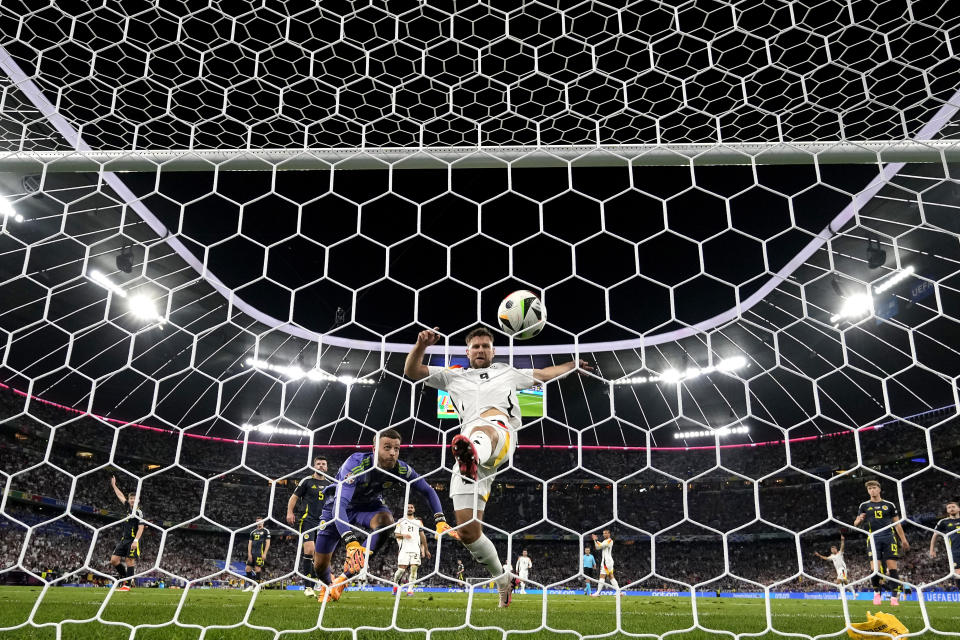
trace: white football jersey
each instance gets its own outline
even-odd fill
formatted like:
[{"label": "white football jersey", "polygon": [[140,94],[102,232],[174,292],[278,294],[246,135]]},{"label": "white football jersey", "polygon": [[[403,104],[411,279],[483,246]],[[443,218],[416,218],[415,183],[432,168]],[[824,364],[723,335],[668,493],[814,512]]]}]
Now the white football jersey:
[{"label": "white football jersey", "polygon": [[836,570],[838,574],[846,571],[846,566],[843,554],[841,551],[836,554],[832,554],[827,557],[827,559],[832,561]]},{"label": "white football jersey", "polygon": [[405,517],[398,522],[395,530],[396,534],[404,535],[405,534],[411,537],[406,537],[398,538],[399,548],[400,553],[420,553],[420,528],[422,525],[422,521],[416,518],[407,518]]},{"label": "white football jersey", "polygon": [[462,422],[466,423],[477,418],[485,411],[492,408],[500,411],[507,416],[512,427],[519,428],[523,425],[516,391],[541,384],[533,376],[534,369],[517,369],[507,364],[496,362],[485,368],[473,368],[428,366],[429,375],[425,380],[426,385],[448,392]]},{"label": "white football jersey", "polygon": [[532,560],[528,557],[520,556],[517,561],[516,565],[518,573],[528,573],[532,565]]},{"label": "white football jersey", "polygon": [[607,568],[612,568],[614,564],[612,553],[612,549],[614,541],[613,538],[602,540],[595,542],[596,546],[601,549],[601,566]]}]

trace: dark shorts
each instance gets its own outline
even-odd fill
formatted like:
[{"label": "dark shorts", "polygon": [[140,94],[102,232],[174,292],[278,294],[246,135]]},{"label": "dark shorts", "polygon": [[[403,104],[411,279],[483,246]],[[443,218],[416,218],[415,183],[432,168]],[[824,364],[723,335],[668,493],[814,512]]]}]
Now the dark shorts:
[{"label": "dark shorts", "polygon": [[900,556],[900,546],[896,540],[891,538],[882,538],[873,540],[876,550],[876,557],[874,556],[873,547],[869,541],[867,542],[868,546],[868,557],[881,561],[890,560],[897,560]]},{"label": "dark shorts", "polygon": [[584,567],[583,572],[586,578],[596,579],[596,567]]},{"label": "dark shorts", "polygon": [[261,556],[254,556],[252,562],[253,563],[248,563],[248,566],[257,567],[265,567],[265,559]]},{"label": "dark shorts", "polygon": [[302,543],[315,541],[318,533],[317,528],[321,523],[320,519],[309,517],[300,520],[299,528],[301,541]]},{"label": "dark shorts", "polygon": [[[325,510],[321,515],[321,522],[316,537],[315,552],[324,554],[334,552],[339,542],[341,537],[337,529],[332,512]],[[369,505],[361,505],[354,509],[347,509],[348,523],[361,528],[369,529],[372,521],[376,515],[382,512],[390,512],[389,508],[382,504],[373,504]]]},{"label": "dark shorts", "polygon": [[123,540],[118,543],[113,551],[112,555],[124,558],[130,558],[135,559],[140,557],[140,550],[139,543],[131,547],[132,540]]}]

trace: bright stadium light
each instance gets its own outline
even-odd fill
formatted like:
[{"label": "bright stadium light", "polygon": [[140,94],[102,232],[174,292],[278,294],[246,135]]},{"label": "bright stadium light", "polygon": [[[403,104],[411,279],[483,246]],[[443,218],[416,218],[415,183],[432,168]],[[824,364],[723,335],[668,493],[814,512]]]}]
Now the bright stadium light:
[{"label": "bright stadium light", "polygon": [[114,294],[120,297],[126,298],[127,294],[124,290],[114,283],[103,273],[95,269],[94,269],[89,272],[88,277],[97,284],[107,289]]},{"label": "bright stadium light", "polygon": [[245,432],[256,432],[268,435],[293,435],[304,436],[308,434],[305,429],[296,428],[280,427],[268,424],[255,425],[248,423],[244,423],[241,428]]},{"label": "bright stadium light", "polygon": [[376,381],[369,378],[358,378],[348,375],[332,375],[318,368],[305,370],[298,366],[290,366],[273,364],[263,360],[248,358],[245,362],[247,366],[257,369],[277,373],[295,381],[305,378],[311,381],[318,382],[324,381],[341,383],[348,386],[355,385],[375,385]]},{"label": "bright stadium light", "polygon": [[735,427],[724,427],[719,429],[713,430],[685,431],[674,433],[674,439],[690,439],[708,437],[724,437],[737,434],[744,434],[749,432],[749,427],[743,425]]},{"label": "bright stadium light", "polygon": [[12,219],[17,222],[23,222],[23,216],[17,213],[10,202],[5,198],[0,198],[0,215],[5,219]]},{"label": "bright stadium light", "polygon": [[744,368],[748,365],[746,358],[743,356],[733,356],[722,360],[717,364],[716,369],[722,372],[728,372]]},{"label": "bright stadium light", "polygon": [[861,293],[852,295],[845,300],[843,305],[838,313],[831,317],[830,321],[835,324],[842,320],[847,319],[858,318],[869,314],[872,309],[872,298],[870,295]]},{"label": "bright stadium light", "polygon": [[129,305],[130,311],[135,317],[146,321],[164,323],[164,318],[158,312],[154,301],[145,295],[139,294],[129,298]]},{"label": "bright stadium light", "polygon": [[696,378],[700,376],[715,372],[729,372],[748,367],[748,360],[743,356],[733,356],[722,360],[717,365],[705,367],[690,367],[682,372],[675,369],[667,369],[659,375],[627,377],[612,381],[614,385],[626,385],[658,382],[673,383]]},{"label": "bright stadium light", "polygon": [[886,291],[914,273],[914,267],[910,265],[898,271],[891,276],[879,285],[876,286],[874,290],[878,295]]}]

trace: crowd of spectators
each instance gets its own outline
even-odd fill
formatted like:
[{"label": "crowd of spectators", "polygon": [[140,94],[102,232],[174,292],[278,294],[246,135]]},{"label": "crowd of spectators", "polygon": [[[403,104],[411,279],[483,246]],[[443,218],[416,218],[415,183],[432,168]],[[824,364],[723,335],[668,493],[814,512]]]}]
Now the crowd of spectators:
[{"label": "crowd of spectators", "polygon": [[[924,553],[934,521],[943,515],[943,503],[960,493],[956,477],[930,467],[926,455],[932,454],[942,469],[953,469],[960,458],[960,438],[936,438],[934,450],[916,453],[916,443],[895,428],[869,432],[869,442],[861,441],[863,466],[850,471],[852,436],[832,436],[791,448],[788,467],[783,446],[729,449],[650,452],[649,466],[644,452],[616,450],[521,449],[495,486],[486,516],[490,535],[504,554],[509,541],[514,559],[525,546],[536,563],[532,579],[549,584],[574,584],[587,535],[609,525],[618,541],[617,559],[621,585],[641,580],[642,586],[705,583],[722,576],[723,585],[743,589],[753,582],[768,585],[781,583],[791,589],[820,588],[815,578],[832,581],[832,567],[813,556],[847,533],[848,561],[854,579],[868,574],[862,533],[849,527],[865,497],[864,478],[881,477],[886,497],[905,507],[907,535],[918,550],[905,557],[903,574],[916,583],[930,582],[944,575],[944,556],[934,562]],[[17,567],[36,575],[83,575],[97,581],[94,572],[111,573],[105,564],[119,536],[111,529],[126,515],[109,484],[114,475],[123,490],[136,490],[148,525],[140,564],[155,577],[166,573],[190,580],[216,576],[227,560],[242,562],[246,554],[246,532],[258,516],[266,517],[274,536],[268,575],[276,578],[295,571],[299,536],[285,523],[286,503],[298,480],[307,475],[311,450],[195,439],[132,427],[119,428],[37,404],[54,430],[28,418],[0,424],[0,480],[11,493],[0,519],[0,570]],[[449,479],[440,448],[413,448],[402,454],[437,489],[446,510],[452,512],[445,487]],[[446,542],[434,583],[456,575],[456,560],[475,566],[459,545]],[[388,534],[385,550],[373,558],[370,574],[389,579],[395,559]],[[405,499],[401,482],[384,497],[399,515]],[[314,449],[326,453],[332,473],[352,451]],[[807,531],[797,540],[784,531]],[[9,402],[9,391],[0,390],[0,399]],[[884,478],[905,478],[898,484]]]}]

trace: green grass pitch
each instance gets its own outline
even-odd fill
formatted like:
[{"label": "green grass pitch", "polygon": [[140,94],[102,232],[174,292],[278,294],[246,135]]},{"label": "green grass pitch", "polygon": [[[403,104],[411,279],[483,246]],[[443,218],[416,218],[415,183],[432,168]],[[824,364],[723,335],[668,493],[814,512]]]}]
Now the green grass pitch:
[{"label": "green grass pitch", "polygon": [[522,394],[518,394],[518,403],[521,409],[521,415],[528,417],[543,417],[543,412],[544,400],[543,396],[534,396]]},{"label": "green grass pitch", "polygon": [[[433,632],[430,637],[445,640],[504,638],[493,626],[509,630],[532,630],[545,625],[554,630],[507,635],[516,639],[574,640],[578,634],[604,634],[618,630],[615,597],[560,596],[518,595],[510,609],[499,611],[495,594],[475,594],[469,622],[466,615],[467,593],[418,594],[396,598],[386,593],[346,592],[341,602],[329,604],[320,619],[320,605],[298,591],[263,591],[251,605],[252,594],[232,590],[193,590],[188,593],[178,614],[177,609],[184,592],[176,590],[136,589],[128,593],[113,593],[100,616],[104,621],[157,626],[175,619],[182,626],[142,627],[132,635],[129,628],[96,621],[61,624],[62,638],[74,640],[134,638],[138,640],[199,639],[202,627],[237,625],[246,619],[250,625],[277,629],[281,638],[347,640],[355,628],[363,640],[400,639],[425,640],[425,628],[457,627],[468,621],[473,628]],[[698,598],[696,603],[701,624],[714,632],[696,630],[668,635],[671,640],[730,639],[730,632],[759,634],[764,639],[789,637],[778,632],[810,635],[833,634],[844,639],[843,608],[839,601],[774,600],[769,603],[773,632],[762,633],[767,626],[764,601]],[[694,623],[690,598],[622,597],[621,602],[622,631],[660,635],[669,631],[688,629]],[[108,596],[107,589],[57,588],[49,590],[31,618],[37,624],[94,618]],[[25,623],[41,592],[39,588],[1,587],[0,592],[0,628]],[[926,610],[933,631],[960,633],[960,605],[956,603],[927,603]],[[242,628],[206,630],[205,640],[276,638],[274,631]],[[880,610],[891,611],[913,632],[924,629],[919,603],[908,601],[894,611],[886,603]],[[57,630],[53,627],[25,627],[0,633],[0,640],[55,639]],[[863,621],[867,610],[877,610],[868,601],[849,603],[852,620]],[[929,630],[918,637],[930,640],[944,636]],[[382,631],[390,626],[395,614],[397,630]],[[318,625],[339,631],[320,631]]]}]

